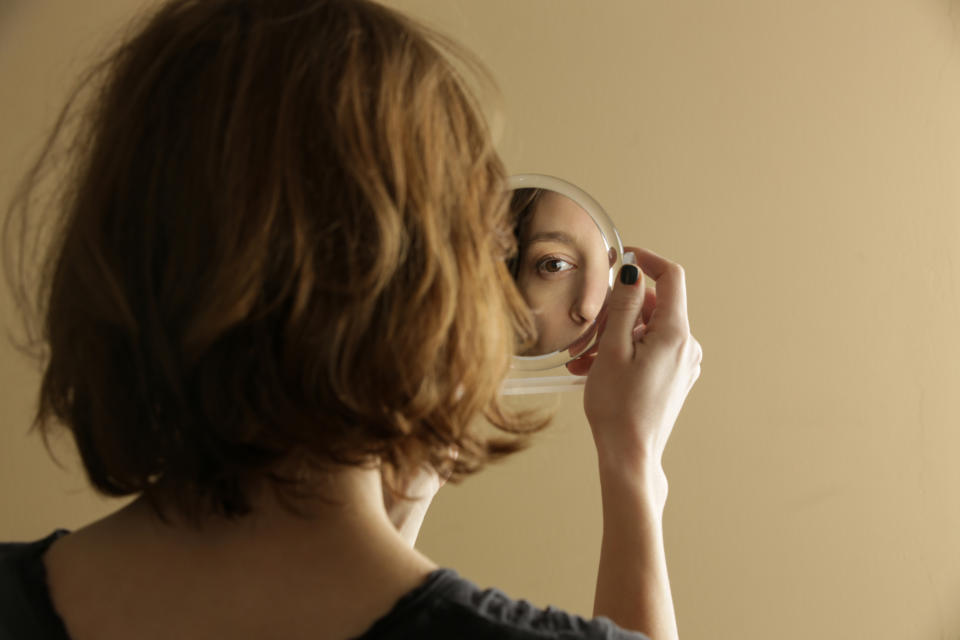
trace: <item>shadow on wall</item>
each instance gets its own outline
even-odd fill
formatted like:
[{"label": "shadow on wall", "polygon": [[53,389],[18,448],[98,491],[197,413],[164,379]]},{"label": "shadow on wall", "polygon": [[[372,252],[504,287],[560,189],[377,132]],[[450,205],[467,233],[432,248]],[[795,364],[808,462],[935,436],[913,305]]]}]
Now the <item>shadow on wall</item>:
[{"label": "shadow on wall", "polygon": [[954,31],[955,35],[960,36],[960,0],[941,0],[947,4],[948,15]]},{"label": "shadow on wall", "polygon": [[26,4],[26,0],[0,0],[0,37],[8,27],[14,23],[13,16]]}]

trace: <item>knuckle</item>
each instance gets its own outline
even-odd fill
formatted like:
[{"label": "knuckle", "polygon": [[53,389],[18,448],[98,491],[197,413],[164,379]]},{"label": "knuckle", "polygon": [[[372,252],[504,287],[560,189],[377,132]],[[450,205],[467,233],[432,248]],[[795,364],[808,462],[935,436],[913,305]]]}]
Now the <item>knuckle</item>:
[{"label": "knuckle", "polygon": [[682,352],[684,343],[684,337],[683,332],[677,329],[673,329],[663,328],[660,333],[660,338],[666,347]]},{"label": "knuckle", "polygon": [[692,347],[691,341],[695,342],[689,332],[680,326],[667,329],[663,332],[663,338],[666,343],[684,354],[690,351]]},{"label": "knuckle", "polygon": [[690,379],[688,386],[688,391],[693,388],[700,376],[701,371],[699,365],[693,373]]},{"label": "knuckle", "polygon": [[698,364],[702,362],[703,352],[702,346],[695,338],[691,337],[690,340],[690,349],[691,355],[693,360]]},{"label": "knuckle", "polygon": [[639,311],[642,305],[642,300],[632,296],[625,296],[621,297],[612,298],[609,303],[608,312],[610,314],[635,313]]}]

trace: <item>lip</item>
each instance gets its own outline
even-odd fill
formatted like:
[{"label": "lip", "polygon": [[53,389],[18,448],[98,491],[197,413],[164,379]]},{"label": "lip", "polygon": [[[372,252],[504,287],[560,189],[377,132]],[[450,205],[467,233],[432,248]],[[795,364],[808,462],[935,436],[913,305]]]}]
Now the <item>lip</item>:
[{"label": "lip", "polygon": [[568,346],[566,350],[571,357],[576,357],[580,355],[583,350],[596,333],[596,326],[593,325],[572,343]]}]

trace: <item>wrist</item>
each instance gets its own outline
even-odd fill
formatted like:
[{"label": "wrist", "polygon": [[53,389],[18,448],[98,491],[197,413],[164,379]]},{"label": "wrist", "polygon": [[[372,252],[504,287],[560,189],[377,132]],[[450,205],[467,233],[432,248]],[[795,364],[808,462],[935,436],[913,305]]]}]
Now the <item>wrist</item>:
[{"label": "wrist", "polygon": [[620,509],[626,502],[640,506],[649,505],[655,509],[656,513],[662,516],[668,494],[668,483],[659,456],[647,455],[625,457],[599,455],[599,470],[601,489],[604,505],[615,505]]},{"label": "wrist", "polygon": [[618,480],[632,484],[648,482],[652,482],[659,475],[663,473],[662,464],[662,456],[652,447],[638,446],[634,447],[622,446],[597,447],[597,457],[601,478],[608,478],[612,480]]}]

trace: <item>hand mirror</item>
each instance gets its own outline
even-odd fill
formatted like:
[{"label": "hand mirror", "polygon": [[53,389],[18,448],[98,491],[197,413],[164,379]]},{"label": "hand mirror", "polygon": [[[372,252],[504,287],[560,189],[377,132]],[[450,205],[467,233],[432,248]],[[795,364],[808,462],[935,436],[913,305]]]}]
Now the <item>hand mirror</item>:
[{"label": "hand mirror", "polygon": [[555,369],[563,375],[545,378],[526,377],[521,373],[506,380],[503,393],[536,393],[573,388],[583,383],[584,377],[569,375],[563,366],[589,351],[594,345],[605,318],[606,303],[623,258],[623,247],[615,226],[596,200],[575,185],[555,177],[537,174],[514,175],[509,180],[511,213],[515,223],[518,254],[507,263],[518,288],[533,314],[537,336],[518,348],[512,367],[517,373]]}]

